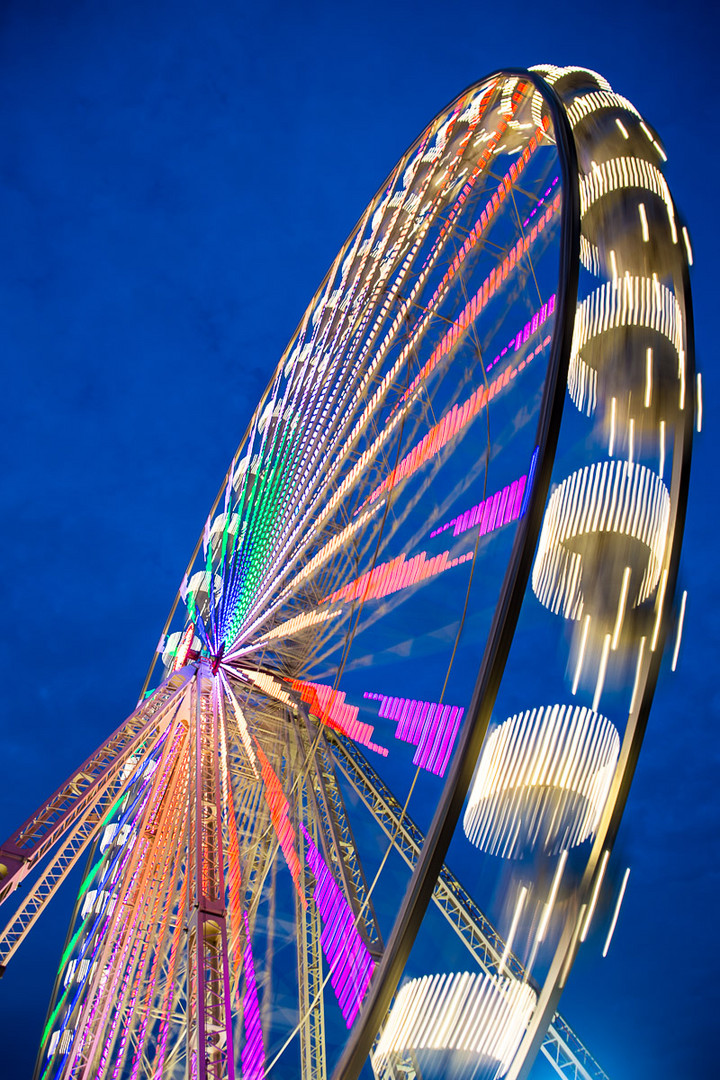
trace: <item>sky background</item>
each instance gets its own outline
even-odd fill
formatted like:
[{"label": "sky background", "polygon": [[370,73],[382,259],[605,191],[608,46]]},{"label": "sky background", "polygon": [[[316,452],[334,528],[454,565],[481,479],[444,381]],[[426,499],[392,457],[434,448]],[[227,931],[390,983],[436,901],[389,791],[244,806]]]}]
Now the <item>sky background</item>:
[{"label": "sky background", "polygon": [[[222,477],[265,383],[326,269],[377,187],[418,132],[460,90],[498,67],[574,63],[598,69],[660,132],[669,155],[666,176],[692,236],[697,357],[704,384],[705,431],[696,439],[682,576],[690,597],[677,674],[664,670],[619,841],[620,853],[633,870],[609,959],[580,956],[561,1009],[613,1080],[672,1080],[717,1072],[718,740],[720,642],[717,480],[717,273],[716,15],[711,4],[671,2],[489,6],[464,3],[246,4],[225,0],[125,3],[5,0],[0,13],[0,348],[3,395],[0,490],[3,593],[0,833],[7,836],[131,710],[184,568]],[[73,896],[59,897],[0,981],[1,1073],[10,1080],[28,1079]]]}]

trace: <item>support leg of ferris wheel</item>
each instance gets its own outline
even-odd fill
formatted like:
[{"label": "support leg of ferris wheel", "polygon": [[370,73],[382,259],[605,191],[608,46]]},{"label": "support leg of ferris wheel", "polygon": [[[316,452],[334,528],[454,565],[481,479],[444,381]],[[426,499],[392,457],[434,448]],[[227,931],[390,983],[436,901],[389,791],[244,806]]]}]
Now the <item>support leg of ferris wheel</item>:
[{"label": "support leg of ferris wheel", "polygon": [[[318,843],[317,826],[311,807],[305,780],[299,770],[296,774],[298,785],[295,803],[296,811],[294,825],[297,837],[300,868],[299,888],[295,894],[297,965],[301,1074],[302,1080],[326,1080],[327,1072],[325,1034],[321,937],[321,922],[317,906],[310,897],[307,863],[305,856],[306,843],[301,824],[305,826],[314,843]],[[298,744],[295,748],[296,765],[302,766],[302,747]]]},{"label": "support leg of ferris wheel", "polygon": [[331,755],[310,719],[305,704],[300,703],[297,719],[297,731],[304,758],[304,769],[308,778],[308,791],[311,809],[320,826],[320,837],[327,864],[333,870],[355,917],[357,927],[370,953],[376,960],[382,955],[383,943],[373,904],[348,817]]},{"label": "support leg of ferris wheel", "polygon": [[[346,738],[326,729],[326,739],[341,771],[360,797],[374,818],[412,869],[416,863],[424,842],[424,836],[401,806],[358,748]],[[484,972],[495,976],[504,950],[504,942],[448,867],[444,865],[433,891],[433,901],[445,916]],[[555,1014],[541,1046],[542,1053],[558,1075],[566,1080],[609,1080],[606,1074],[560,1014]],[[525,970],[519,960],[511,952],[505,962],[505,971],[521,980],[525,977]],[[401,1065],[406,1071],[410,1064],[404,1061]]]}]

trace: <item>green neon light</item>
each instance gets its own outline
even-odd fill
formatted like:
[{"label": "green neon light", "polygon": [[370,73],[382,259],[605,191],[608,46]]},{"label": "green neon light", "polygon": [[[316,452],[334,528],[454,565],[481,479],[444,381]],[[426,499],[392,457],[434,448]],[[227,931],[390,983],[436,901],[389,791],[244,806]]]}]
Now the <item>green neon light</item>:
[{"label": "green neon light", "polygon": [[107,852],[106,852],[90,871],[80,887],[77,899],[79,900],[85,893],[91,883],[106,860]]},{"label": "green neon light", "polygon": [[63,969],[67,960],[75,945],[84,927],[84,922],[83,922],[69,943],[60,961],[59,970]]},{"label": "green neon light", "polygon": [[[63,1004],[68,993],[69,987],[66,988],[57,1005],[50,1017],[43,1033],[40,1046],[43,1048],[46,1042],[51,1029]],[[73,939],[73,944],[75,940]],[[61,967],[63,966],[61,962]]]},{"label": "green neon light", "polygon": [[124,793],[121,793],[113,804],[110,808],[105,816],[102,820],[100,824],[102,826],[106,825],[109,818],[113,813],[118,806],[124,796]]}]

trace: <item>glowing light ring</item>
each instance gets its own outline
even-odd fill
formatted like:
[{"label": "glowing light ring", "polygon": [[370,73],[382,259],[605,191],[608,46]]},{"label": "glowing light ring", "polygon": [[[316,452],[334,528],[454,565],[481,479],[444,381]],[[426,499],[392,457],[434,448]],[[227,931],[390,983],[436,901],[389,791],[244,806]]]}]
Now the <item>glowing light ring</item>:
[{"label": "glowing light ring", "polygon": [[535,708],[513,716],[491,732],[485,744],[476,772],[463,822],[464,831],[471,842],[490,854],[510,858],[523,854],[527,849],[540,847],[550,855],[577,845],[593,835],[605,804],[619,753],[620,741],[616,730],[609,720],[586,707],[562,705]]},{"label": "glowing light ring", "polygon": [[[558,156],[562,196],[548,208],[561,212],[561,232],[558,298],[548,366],[536,439],[537,455],[525,510],[502,587],[501,616],[494,622],[474,695],[475,708],[465,717],[430,830],[426,838],[392,936],[346,1048],[336,1068],[334,1079],[359,1075],[377,1033],[383,1023],[423,914],[431,883],[455,829],[470,780],[467,765],[476,759],[486,730],[497,684],[500,680],[523,599],[532,552],[539,533],[559,426],[567,363],[569,358],[576,301],[580,217],[572,133],[559,103],[541,79],[524,72],[502,72],[504,78],[521,78],[546,96],[547,110],[551,119]],[[445,336],[449,344],[462,333],[463,312],[474,318],[471,300]],[[475,294],[476,311],[484,303],[484,291]],[[428,361],[420,367],[420,379],[429,374]],[[525,237],[515,259],[524,252]],[[505,258],[510,273],[510,256]]]},{"label": "glowing light ring", "polygon": [[399,992],[373,1056],[373,1063],[378,1072],[390,1066],[394,1057],[406,1051],[460,1051],[479,1056],[480,1060],[474,1063],[472,1075],[487,1080],[504,1075],[512,1062],[535,1005],[536,993],[526,984],[505,978],[497,979],[478,972],[430,975],[405,983]]},{"label": "glowing light ring", "polygon": [[683,330],[682,314],[675,294],[655,278],[627,276],[602,284],[578,306],[568,376],[568,388],[571,398],[578,409],[590,416],[596,407],[598,370],[583,359],[582,350],[591,342],[607,332],[624,327],[637,326],[652,330],[666,338],[680,357],[682,352]]},{"label": "glowing light ring", "polygon": [[567,108],[567,114],[570,125],[574,130],[584,119],[594,113],[606,110],[619,110],[627,112],[639,119],[642,119],[641,115],[632,103],[624,97],[615,93],[606,91],[593,91],[586,94],[576,97]]},{"label": "glowing light ring", "polygon": [[670,496],[664,483],[652,470],[640,465],[617,460],[597,463],[572,474],[552,493],[546,510],[532,574],[532,588],[539,600],[552,611],[574,620],[581,618],[583,611],[582,575],[583,561],[581,554],[569,550],[565,543],[571,538],[592,533],[617,533],[639,540],[647,549],[647,566],[640,585],[637,604],[647,599],[657,587],[665,552],[670,511]]},{"label": "glowing light ring", "polygon": [[641,158],[624,156],[609,160],[594,168],[580,179],[580,193],[581,217],[585,217],[590,209],[600,200],[610,193],[631,189],[643,189],[656,195],[665,204],[675,243],[677,239],[674,206],[666,180],[657,167]]}]

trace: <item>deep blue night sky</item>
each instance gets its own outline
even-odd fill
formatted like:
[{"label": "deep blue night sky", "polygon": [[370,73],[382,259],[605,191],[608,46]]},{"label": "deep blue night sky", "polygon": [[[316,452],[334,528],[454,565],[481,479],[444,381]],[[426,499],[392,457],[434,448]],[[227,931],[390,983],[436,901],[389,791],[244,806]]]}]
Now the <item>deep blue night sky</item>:
[{"label": "deep blue night sky", "polygon": [[[319,281],[368,200],[415,134],[462,88],[499,66],[580,63],[599,70],[658,128],[669,153],[667,176],[695,244],[693,280],[698,364],[703,372],[706,429],[696,442],[683,574],[690,595],[678,673],[664,672],[618,846],[633,872],[609,958],[581,954],[561,1008],[613,1080],[662,1080],[715,1074],[719,806],[717,794],[720,642],[717,489],[712,462],[718,449],[716,333],[717,15],[701,1],[534,5],[369,2],[353,7],[322,3],[247,5],[229,0],[93,3],[64,0],[5,0],[0,15],[0,337],[3,361],[2,557],[4,577],[1,833],[9,834],[133,707],[166,614],[225,468],[267,379]],[[0,981],[0,1076],[28,1078],[73,895],[60,898]]]}]

